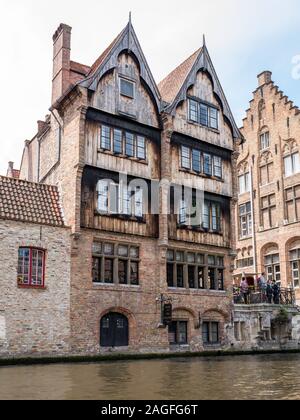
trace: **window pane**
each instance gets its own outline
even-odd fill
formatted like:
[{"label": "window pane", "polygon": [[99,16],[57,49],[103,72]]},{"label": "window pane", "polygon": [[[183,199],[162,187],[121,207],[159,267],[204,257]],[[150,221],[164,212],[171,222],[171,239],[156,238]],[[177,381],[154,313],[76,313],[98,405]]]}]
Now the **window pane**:
[{"label": "window pane", "polygon": [[113,282],[113,261],[114,260],[105,258],[104,265],[104,281],[105,283],[112,284]]},{"label": "window pane", "polygon": [[197,150],[194,149],[192,152],[192,167],[193,171],[200,173],[201,171],[201,152]]},{"label": "window pane", "polygon": [[203,165],[203,169],[205,174],[209,176],[213,175],[212,174],[212,159],[211,155],[207,154],[204,154],[203,157],[204,162]]},{"label": "window pane", "polygon": [[138,259],[139,257],[139,248],[135,247],[131,247],[130,250],[130,257],[133,258],[134,258]]},{"label": "window pane", "polygon": [[289,176],[293,174],[293,171],[292,160],[291,156],[289,156],[285,158],[284,157],[285,174],[287,176]]},{"label": "window pane", "polygon": [[181,164],[182,168],[189,169],[191,168],[190,155],[190,149],[187,147],[182,146],[181,149]]},{"label": "window pane", "polygon": [[184,269],[183,265],[177,265],[177,287],[179,288],[183,288],[184,286]]},{"label": "window pane", "polygon": [[198,122],[198,103],[196,101],[190,100],[189,101],[189,120],[194,122]]},{"label": "window pane", "polygon": [[133,157],[135,156],[134,149],[134,135],[131,133],[126,132],[125,137],[125,152],[128,157]]},{"label": "window pane", "polygon": [[116,129],[115,128],[113,132],[114,134],[114,153],[121,154],[123,153],[122,134],[122,131]]},{"label": "window pane", "polygon": [[174,265],[172,263],[168,263],[167,266],[167,281],[168,287],[174,287],[174,273],[173,268],[174,270]]},{"label": "window pane", "polygon": [[187,342],[187,322],[178,322],[178,334],[177,332],[178,338],[178,344],[186,344]]},{"label": "window pane", "polygon": [[202,327],[202,339],[204,344],[208,344],[210,340],[209,337],[209,323],[205,322],[203,322]]},{"label": "window pane", "polygon": [[137,187],[135,191],[134,199],[135,209],[134,215],[137,217],[142,218],[144,214],[143,201],[143,190],[139,187]]},{"label": "window pane", "polygon": [[200,123],[201,125],[208,126],[208,107],[206,105],[202,104],[200,104]]},{"label": "window pane", "polygon": [[215,269],[210,267],[208,270],[209,289],[214,290],[216,290],[216,284],[215,273]]},{"label": "window pane", "polygon": [[109,209],[110,213],[115,214],[119,214],[119,185],[115,184],[110,184],[110,193],[109,202],[110,204]]},{"label": "window pane", "polygon": [[120,81],[120,89],[121,95],[126,96],[130,98],[134,98],[134,83],[127,80],[121,78]]},{"label": "window pane", "polygon": [[188,276],[189,288],[193,289],[196,288],[195,275],[195,266],[188,266]]},{"label": "window pane", "polygon": [[128,246],[120,245],[118,248],[118,255],[124,257],[128,257]]},{"label": "window pane", "polygon": [[213,163],[214,161],[214,176],[220,178],[222,178],[222,159],[219,157],[214,156]]},{"label": "window pane", "polygon": [[130,283],[133,285],[138,285],[139,283],[139,263],[135,262],[131,262],[130,267]]},{"label": "window pane", "polygon": [[119,284],[128,284],[127,273],[127,261],[119,259],[118,264],[118,276]]},{"label": "window pane", "polygon": [[179,214],[179,224],[184,225],[188,224],[187,223],[187,209],[185,201],[182,200],[180,203]]},{"label": "window pane", "polygon": [[174,261],[174,251],[170,250],[168,250],[167,253],[167,260],[170,261]]},{"label": "window pane", "polygon": [[140,159],[145,160],[146,158],[146,151],[145,142],[145,138],[140,136],[137,136],[137,158]]},{"label": "window pane", "polygon": [[94,242],[93,244],[92,251],[93,255],[101,255],[102,253],[102,244],[97,242]]},{"label": "window pane", "polygon": [[114,253],[114,248],[113,244],[104,244],[104,254],[107,255],[113,255]]},{"label": "window pane", "polygon": [[204,267],[198,267],[197,271],[198,273],[198,285],[199,289],[205,289],[205,279],[204,274],[205,272]]},{"label": "window pane", "polygon": [[211,108],[209,109],[210,117],[210,127],[214,129],[218,129],[218,112],[215,108]]},{"label": "window pane", "polygon": [[204,203],[203,210],[203,228],[205,229],[209,229],[210,227],[210,207],[208,203]]},{"label": "window pane", "polygon": [[211,337],[212,343],[218,343],[219,341],[219,324],[214,322],[212,323],[211,324]]},{"label": "window pane", "polygon": [[99,181],[97,188],[98,192],[98,211],[100,212],[107,213],[108,211],[108,182],[104,181]]},{"label": "window pane", "polygon": [[93,261],[92,274],[93,282],[96,283],[100,283],[101,281],[101,258],[95,258],[94,256]]},{"label": "window pane", "polygon": [[195,254],[193,253],[188,253],[187,256],[187,262],[190,263],[195,263]]},{"label": "window pane", "polygon": [[292,155],[293,161],[293,172],[296,173],[300,172],[300,164],[299,153],[296,153]]},{"label": "window pane", "polygon": [[19,249],[18,268],[18,283],[21,284],[25,285],[29,285],[30,281],[29,280],[29,274],[30,254],[30,249],[22,248]]},{"label": "window pane", "polygon": [[129,191],[127,186],[125,186],[123,187],[122,196],[122,214],[125,215],[131,215],[132,210],[131,207],[131,191]]},{"label": "window pane", "polygon": [[110,127],[106,126],[102,126],[101,129],[101,148],[105,150],[111,150],[111,131]]}]

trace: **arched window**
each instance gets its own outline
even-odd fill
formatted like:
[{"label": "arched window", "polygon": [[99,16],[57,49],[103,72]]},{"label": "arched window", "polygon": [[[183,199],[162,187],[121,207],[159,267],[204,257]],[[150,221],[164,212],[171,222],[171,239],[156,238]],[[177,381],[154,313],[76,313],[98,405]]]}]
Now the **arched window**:
[{"label": "arched window", "polygon": [[270,280],[275,281],[280,284],[281,280],[281,275],[280,256],[278,246],[274,244],[264,248],[263,254],[265,270],[267,274],[267,279]]},{"label": "arched window", "polygon": [[129,326],[128,319],[123,315],[119,313],[111,312],[106,315],[101,319],[100,328],[100,343],[101,347],[125,347],[129,345]]}]

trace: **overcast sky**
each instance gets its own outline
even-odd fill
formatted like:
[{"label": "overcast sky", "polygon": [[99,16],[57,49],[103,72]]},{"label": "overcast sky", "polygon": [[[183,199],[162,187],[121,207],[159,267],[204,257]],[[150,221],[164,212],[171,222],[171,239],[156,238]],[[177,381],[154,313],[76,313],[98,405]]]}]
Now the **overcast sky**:
[{"label": "overcast sky", "polygon": [[239,126],[252,94],[257,85],[256,74],[267,69],[273,71],[273,79],[288,96],[300,106],[300,80],[292,77],[292,59],[300,54],[300,0],[227,0],[174,0],[170,1],[116,0],[112,1],[90,0],[86,2],[70,0],[0,0],[0,44],[1,64],[0,69],[1,91],[0,110],[1,132],[0,173],[5,174],[8,160],[12,160],[19,167],[24,141],[33,137],[36,130],[36,120],[44,118],[50,105],[52,66],[52,36],[59,23],[66,23],[73,27],[71,59],[90,65],[127,23],[130,9],[133,16],[133,24],[157,83],[176,66],[202,45],[202,34],[206,34],[208,48],[220,79]]}]

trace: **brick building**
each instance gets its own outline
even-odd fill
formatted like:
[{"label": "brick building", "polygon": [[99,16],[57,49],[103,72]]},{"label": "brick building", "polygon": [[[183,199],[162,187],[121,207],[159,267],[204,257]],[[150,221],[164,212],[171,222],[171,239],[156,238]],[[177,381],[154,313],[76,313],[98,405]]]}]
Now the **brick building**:
[{"label": "brick building", "polygon": [[[152,75],[134,30],[131,21],[90,67],[71,60],[71,27],[61,24],[54,36],[52,104],[45,121],[39,121],[37,135],[30,141],[26,141],[19,178],[42,184],[56,185],[60,191],[66,225],[71,227],[70,354],[95,354],[112,351],[142,352],[180,350],[200,351],[206,348],[219,349],[228,345],[227,328],[231,323],[234,232],[231,228],[236,192],[234,170],[236,160],[235,145],[241,138],[205,44],[157,85]],[[181,193],[179,201],[175,191],[185,183],[189,183],[190,201]],[[201,207],[194,216],[192,211],[198,192],[202,194]],[[172,321],[167,327],[163,320],[170,308],[166,304],[172,304]]]},{"label": "brick building", "polygon": [[300,113],[298,109],[279,89],[272,81],[270,72],[266,71],[258,76],[258,86],[254,93],[253,97],[241,130],[246,142],[240,146],[238,164],[239,199],[236,211],[237,229],[237,260],[236,275],[245,273],[249,276],[266,272],[268,278],[276,280],[284,287],[291,287],[295,288],[298,303],[300,299],[300,161],[299,157],[300,139]]},{"label": "brick building", "polygon": [[70,230],[65,227],[60,206],[57,188],[48,185],[36,184],[21,180],[5,177],[0,177],[0,248],[1,270],[0,293],[0,356],[4,357],[49,354],[60,355],[69,354],[70,322]]}]

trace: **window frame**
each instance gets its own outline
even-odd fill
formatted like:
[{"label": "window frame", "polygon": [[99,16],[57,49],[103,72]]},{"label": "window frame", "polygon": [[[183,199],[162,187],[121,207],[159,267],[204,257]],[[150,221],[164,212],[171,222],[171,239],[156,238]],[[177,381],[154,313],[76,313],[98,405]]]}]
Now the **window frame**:
[{"label": "window frame", "polygon": [[268,131],[265,132],[260,134],[260,151],[262,151],[266,150],[270,148],[270,132]]},{"label": "window frame", "polygon": [[[220,337],[220,322],[214,321],[210,321],[204,320],[202,323],[202,341],[204,346],[220,345],[221,344]],[[217,326],[217,341],[214,341],[213,338],[214,333],[213,330],[213,326]],[[206,332],[204,332],[204,326],[207,327]],[[205,341],[204,338],[204,334],[205,334],[207,339]]]},{"label": "window frame", "polygon": [[[92,248],[92,282],[94,286],[110,285],[125,286],[140,286],[140,262],[141,264],[140,253],[141,249],[139,245],[135,245],[121,242],[114,243],[107,241],[100,241],[94,240]],[[122,283],[120,281],[120,262],[125,263],[125,274],[126,282]],[[98,264],[98,270],[100,266],[101,272],[96,275],[98,281],[94,281],[94,260],[102,260]],[[106,274],[106,261],[111,261],[111,267],[109,271],[111,272],[111,281],[107,281]],[[135,280],[133,278],[131,268],[132,268],[132,264],[136,264]],[[127,247],[127,255],[121,255],[120,250],[123,247]],[[105,246],[110,246],[112,250],[112,253],[105,252]],[[97,252],[94,245],[101,246],[101,251]],[[137,251],[137,257],[132,254],[133,250]]]},{"label": "window frame", "polygon": [[[18,288],[24,288],[43,289],[45,288],[45,284],[46,262],[46,250],[42,248],[29,246],[20,246],[18,249],[18,261],[17,276]],[[32,274],[33,272],[33,252],[42,253],[42,271],[41,284],[33,284]],[[19,270],[20,266],[20,250],[25,250],[29,251],[28,270],[28,284],[24,283],[24,279],[19,278],[24,276],[24,272],[21,274]],[[38,258],[37,260],[37,270],[38,268]],[[24,268],[24,261],[23,266]]]},{"label": "window frame", "polygon": [[195,99],[196,98],[188,97],[188,122],[195,123],[204,127],[206,127],[212,130],[219,131],[220,122],[219,119],[220,112],[219,108],[213,105],[214,104],[209,104],[203,101]]},{"label": "window frame", "polygon": [[[136,82],[128,79],[124,77],[119,76],[119,82],[120,96],[124,96],[125,97],[134,100],[136,95]],[[122,91],[122,84],[124,83],[132,86],[132,95],[126,92]]]}]

